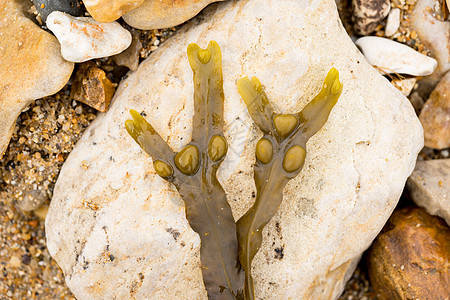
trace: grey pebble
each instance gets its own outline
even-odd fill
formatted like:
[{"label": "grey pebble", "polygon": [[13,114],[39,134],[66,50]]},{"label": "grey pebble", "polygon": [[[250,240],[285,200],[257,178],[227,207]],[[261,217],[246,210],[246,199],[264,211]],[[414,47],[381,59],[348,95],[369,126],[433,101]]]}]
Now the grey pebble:
[{"label": "grey pebble", "polygon": [[82,16],[85,10],[84,7],[79,0],[32,0],[32,1],[41,17],[41,19],[45,22],[49,14],[54,11],[59,11],[64,12],[76,17],[78,16]]}]

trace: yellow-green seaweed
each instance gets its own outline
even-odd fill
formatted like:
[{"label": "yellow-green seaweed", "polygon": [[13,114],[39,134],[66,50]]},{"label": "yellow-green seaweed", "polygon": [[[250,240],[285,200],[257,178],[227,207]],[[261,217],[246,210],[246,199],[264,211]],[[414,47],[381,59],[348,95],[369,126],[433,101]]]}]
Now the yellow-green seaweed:
[{"label": "yellow-green seaweed", "polygon": [[189,62],[193,72],[194,88],[194,110],[192,140],[179,153],[174,152],[147,121],[136,111],[130,110],[132,118],[124,123],[128,132],[146,153],[153,157],[155,172],[163,178],[173,183],[179,192],[186,206],[186,216],[192,229],[199,234],[201,241],[200,254],[203,278],[209,299],[239,299],[254,300],[255,296],[251,271],[251,263],[262,244],[262,230],[276,213],[282,200],[282,192],[288,181],[298,175],[304,163],[306,155],[306,143],[324,124],[342,92],[338,71],[334,68],[330,70],[318,95],[297,114],[275,114],[259,80],[255,76],[251,80],[246,77],[238,80],[238,90],[244,101],[253,120],[264,134],[257,144],[255,149],[256,161],[254,168],[254,176],[257,192],[254,205],[235,223],[224,191],[217,179],[216,173],[228,150],[228,144],[223,135],[223,104],[224,98],[220,48],[216,42],[211,41],[206,49],[202,49],[196,44],[189,45],[187,50]]},{"label": "yellow-green seaweed", "polygon": [[193,72],[194,88],[194,109],[192,141],[179,152],[175,153],[164,141],[149,123],[136,111],[130,111],[133,120],[126,121],[125,125],[128,132],[142,148],[153,158],[155,169],[158,175],[173,183],[179,192],[186,206],[186,216],[192,229],[199,234],[201,241],[200,257],[204,284],[208,294],[208,299],[243,299],[243,292],[244,276],[239,263],[236,227],[229,204],[226,199],[226,194],[216,177],[216,173],[226,154],[228,145],[223,135],[223,103],[224,99],[221,63],[221,50],[216,42],[211,41],[206,49],[201,49],[197,44],[190,44],[187,49],[189,62]]},{"label": "yellow-green seaweed", "polygon": [[251,268],[252,260],[262,245],[262,230],[276,213],[282,201],[282,191],[290,179],[298,175],[305,161],[306,149],[306,143],[311,136],[318,132],[327,120],[342,91],[342,84],[339,80],[339,74],[337,70],[332,68],[326,77],[321,91],[312,101],[308,103],[302,111],[297,114],[276,114],[273,110],[259,80],[255,76],[251,80],[247,77],[238,80],[238,90],[245,103],[252,118],[264,135],[256,145],[256,162],[254,168],[254,177],[257,191],[255,203],[237,222],[240,262],[245,272],[245,281],[244,296],[246,300],[254,300],[255,296]]}]

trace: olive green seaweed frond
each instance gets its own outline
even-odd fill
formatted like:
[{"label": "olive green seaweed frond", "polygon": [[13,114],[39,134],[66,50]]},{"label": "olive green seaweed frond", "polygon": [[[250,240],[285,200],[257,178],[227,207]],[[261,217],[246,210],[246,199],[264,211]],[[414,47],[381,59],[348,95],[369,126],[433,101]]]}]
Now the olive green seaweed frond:
[{"label": "olive green seaweed frond", "polygon": [[238,90],[242,97],[254,122],[265,135],[257,142],[255,154],[257,159],[254,168],[254,176],[257,192],[255,202],[245,215],[240,218],[237,223],[240,262],[245,272],[245,299],[255,299],[251,268],[252,260],[262,245],[262,230],[276,213],[282,201],[282,192],[288,181],[298,175],[304,164],[306,153],[306,144],[309,138],[319,131],[326,122],[331,111],[341,94],[343,85],[339,80],[339,72],[333,68],[329,72],[325,79],[322,89],[319,93],[303,110],[296,114],[276,114],[270,104],[267,96],[259,80],[255,76],[251,80],[246,77],[238,80]]}]

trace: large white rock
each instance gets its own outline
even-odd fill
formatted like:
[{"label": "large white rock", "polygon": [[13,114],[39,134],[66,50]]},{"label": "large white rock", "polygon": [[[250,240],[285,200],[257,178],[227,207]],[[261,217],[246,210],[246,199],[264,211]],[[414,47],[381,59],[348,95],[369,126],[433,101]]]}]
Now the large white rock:
[{"label": "large white rock", "polygon": [[175,188],[156,175],[149,156],[127,134],[124,125],[131,109],[145,112],[147,119],[175,150],[179,151],[191,138],[193,107],[193,81],[186,54],[187,45],[194,41],[205,48],[209,40],[216,40],[222,47],[225,98],[225,129],[230,148],[218,176],[226,192],[236,220],[243,215],[253,201],[252,194],[255,190],[252,171],[256,143],[261,134],[254,125],[237,90],[236,80],[247,75],[257,75],[262,82],[276,110],[280,112],[298,112],[318,92],[325,76],[331,67],[339,69],[344,90],[326,125],[307,144],[308,152],[304,169],[284,190],[285,197],[278,213],[265,228],[263,245],[253,263],[257,299],[334,299],[342,292],[345,282],[351,275],[363,251],[367,248],[386,222],[401,195],[407,176],[412,172],[417,154],[423,145],[422,128],[408,100],[364,60],[342,26],[333,0],[250,0],[246,1],[229,1],[214,5],[165,43],[121,83],[109,111],[99,116],[86,132],[64,165],[57,183],[46,222],[48,249],[64,271],[67,283],[78,299],[143,299],[206,299],[199,258],[200,239],[190,228],[185,217],[184,206]]}]

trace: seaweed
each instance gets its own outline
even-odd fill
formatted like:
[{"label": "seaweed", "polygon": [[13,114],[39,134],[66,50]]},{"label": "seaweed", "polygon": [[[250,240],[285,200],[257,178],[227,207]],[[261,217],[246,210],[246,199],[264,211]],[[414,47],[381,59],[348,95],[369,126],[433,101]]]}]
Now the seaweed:
[{"label": "seaweed", "polygon": [[127,130],[134,139],[153,159],[156,173],[168,181],[173,183],[179,192],[185,204],[187,219],[192,229],[199,234],[201,241],[200,257],[202,268],[203,279],[209,299],[242,299],[243,293],[244,276],[239,263],[236,226],[225,192],[216,177],[216,173],[226,154],[228,145],[223,135],[223,103],[224,99],[221,63],[222,58],[220,48],[216,42],[211,41],[206,49],[201,49],[197,44],[190,44],[187,49],[189,62],[193,72],[194,88],[194,109],[192,141],[179,152],[175,153],[148,122],[135,110],[130,111],[133,120],[127,120],[125,124]]},{"label": "seaweed", "polygon": [[297,114],[276,114],[272,108],[261,84],[257,78],[243,78],[238,81],[238,90],[244,101],[253,120],[264,135],[258,142],[255,149],[256,161],[254,168],[254,178],[257,191],[255,204],[235,223],[224,191],[216,176],[217,171],[227,152],[228,145],[223,133],[223,104],[224,98],[220,48],[216,42],[211,41],[206,49],[201,49],[197,44],[190,44],[187,50],[189,62],[193,71],[194,89],[194,110],[192,139],[180,152],[175,153],[148,122],[135,110],[130,111],[133,120],[126,120],[125,125],[128,132],[144,151],[152,156],[155,171],[160,176],[175,185],[185,203],[187,219],[192,229],[199,234],[201,241],[200,257],[202,266],[203,279],[209,299],[239,299],[254,300],[255,296],[251,268],[252,260],[262,245],[262,231],[271,218],[276,214],[283,197],[282,192],[288,181],[298,175],[304,165],[306,154],[306,144],[310,137],[317,133],[326,122],[331,111],[342,92],[338,71],[334,68],[330,70],[318,95]]},{"label": "seaweed", "polygon": [[276,213],[283,197],[282,192],[288,181],[298,175],[304,165],[306,153],[306,144],[309,138],[319,131],[321,127],[325,124],[332,109],[336,103],[342,91],[342,84],[339,80],[339,74],[337,70],[332,68],[326,77],[321,91],[312,101],[308,103],[302,111],[296,114],[276,114],[270,104],[266,94],[259,80],[255,76],[251,80],[247,77],[238,80],[238,90],[244,101],[253,120],[260,129],[264,135],[258,142],[256,148],[256,162],[254,168],[254,178],[257,191],[255,203],[237,222],[237,228],[239,247],[239,256],[240,262],[245,272],[245,284],[244,293],[245,299],[255,299],[254,289],[251,271],[252,260],[262,245],[262,230]]}]

